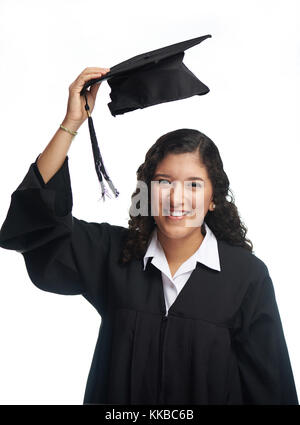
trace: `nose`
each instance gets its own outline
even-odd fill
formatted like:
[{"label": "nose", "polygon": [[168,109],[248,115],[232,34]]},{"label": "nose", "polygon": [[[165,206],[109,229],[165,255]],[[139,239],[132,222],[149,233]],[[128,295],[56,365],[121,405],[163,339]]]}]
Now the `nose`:
[{"label": "nose", "polygon": [[183,188],[180,182],[176,181],[175,183],[174,181],[170,191],[170,200],[173,201],[174,205],[180,204],[183,200]]},{"label": "nose", "polygon": [[170,190],[169,200],[170,204],[170,208],[179,209],[180,211],[180,209],[184,210],[185,209],[184,194],[184,187],[181,183],[180,181],[173,181]]}]

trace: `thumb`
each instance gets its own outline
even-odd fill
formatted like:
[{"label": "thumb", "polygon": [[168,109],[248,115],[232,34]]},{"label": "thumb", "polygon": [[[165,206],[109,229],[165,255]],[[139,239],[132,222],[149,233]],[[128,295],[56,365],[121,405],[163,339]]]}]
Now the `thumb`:
[{"label": "thumb", "polygon": [[91,86],[90,91],[90,92],[94,99],[95,99],[100,86],[102,82],[98,82],[100,83],[97,83]]}]

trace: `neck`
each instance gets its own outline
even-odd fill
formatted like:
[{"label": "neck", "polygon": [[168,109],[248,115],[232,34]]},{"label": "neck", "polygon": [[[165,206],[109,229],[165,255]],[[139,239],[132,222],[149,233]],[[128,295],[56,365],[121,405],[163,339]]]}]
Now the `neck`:
[{"label": "neck", "polygon": [[167,259],[168,263],[177,264],[181,264],[197,251],[201,244],[204,238],[201,232],[201,228],[198,228],[193,232],[185,237],[177,239],[169,238],[162,234],[157,227],[157,237],[163,249]]}]

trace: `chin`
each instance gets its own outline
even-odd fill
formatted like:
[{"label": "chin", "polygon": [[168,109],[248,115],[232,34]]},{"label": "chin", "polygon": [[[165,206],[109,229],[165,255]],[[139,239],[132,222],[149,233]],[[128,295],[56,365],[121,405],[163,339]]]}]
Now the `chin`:
[{"label": "chin", "polygon": [[164,221],[163,223],[162,221],[156,224],[161,233],[163,233],[166,237],[171,238],[180,238],[184,237],[189,234],[193,231],[194,227],[187,227],[183,225],[183,223],[178,224],[176,223],[169,223]]}]

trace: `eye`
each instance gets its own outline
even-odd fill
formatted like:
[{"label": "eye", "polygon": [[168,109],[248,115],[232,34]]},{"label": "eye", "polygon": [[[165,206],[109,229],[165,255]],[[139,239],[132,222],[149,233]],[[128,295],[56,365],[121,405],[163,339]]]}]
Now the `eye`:
[{"label": "eye", "polygon": [[202,186],[203,185],[197,182],[191,182],[191,184],[187,186],[189,186],[193,188],[201,188]]},{"label": "eye", "polygon": [[165,182],[170,183],[168,180],[164,179],[159,179],[158,181],[160,185],[162,183],[160,182]]}]

